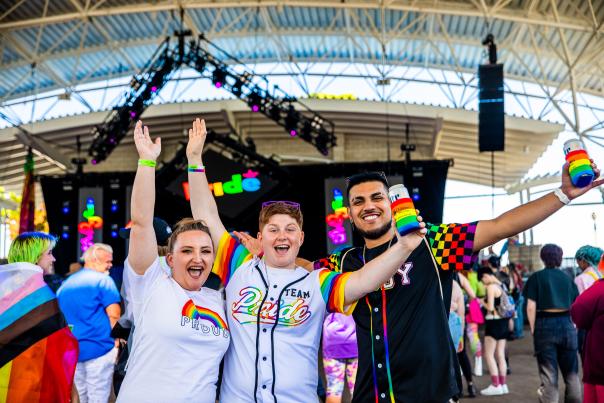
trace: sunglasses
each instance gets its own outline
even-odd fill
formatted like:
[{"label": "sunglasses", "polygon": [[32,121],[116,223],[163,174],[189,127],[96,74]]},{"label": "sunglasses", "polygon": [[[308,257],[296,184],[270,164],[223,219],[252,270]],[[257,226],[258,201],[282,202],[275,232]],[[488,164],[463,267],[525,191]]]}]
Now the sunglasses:
[{"label": "sunglasses", "polygon": [[276,204],[280,204],[289,207],[299,210],[300,210],[300,204],[296,202],[288,201],[267,201],[262,203],[262,209],[263,209]]}]

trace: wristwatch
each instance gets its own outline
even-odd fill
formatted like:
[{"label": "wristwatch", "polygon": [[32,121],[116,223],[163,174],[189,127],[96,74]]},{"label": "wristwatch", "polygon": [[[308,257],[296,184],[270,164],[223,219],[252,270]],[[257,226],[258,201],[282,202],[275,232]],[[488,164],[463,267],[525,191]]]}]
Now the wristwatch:
[{"label": "wristwatch", "polygon": [[554,194],[560,201],[562,203],[565,205],[568,205],[571,201],[565,193],[559,188],[558,188],[554,190]]}]

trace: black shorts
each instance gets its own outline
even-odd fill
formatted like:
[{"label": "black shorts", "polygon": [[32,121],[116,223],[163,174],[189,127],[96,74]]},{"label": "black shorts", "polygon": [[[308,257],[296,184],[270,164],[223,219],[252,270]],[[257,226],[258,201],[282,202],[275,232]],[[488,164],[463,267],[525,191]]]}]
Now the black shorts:
[{"label": "black shorts", "polygon": [[493,319],[491,320],[486,320],[485,331],[485,336],[489,336],[497,340],[502,340],[507,338],[510,332],[509,329],[509,319]]}]

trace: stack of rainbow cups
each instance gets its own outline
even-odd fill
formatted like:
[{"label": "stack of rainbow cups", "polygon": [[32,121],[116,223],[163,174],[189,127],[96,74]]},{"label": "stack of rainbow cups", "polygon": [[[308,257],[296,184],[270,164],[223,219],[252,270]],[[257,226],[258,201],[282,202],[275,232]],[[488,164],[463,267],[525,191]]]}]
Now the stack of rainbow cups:
[{"label": "stack of rainbow cups", "polygon": [[576,139],[565,141],[563,148],[566,160],[569,164],[569,172],[572,183],[575,187],[582,188],[591,184],[594,179],[595,175],[591,165],[590,159],[581,141]]},{"label": "stack of rainbow cups", "polygon": [[401,236],[402,236],[420,229],[420,225],[417,219],[417,213],[412,200],[409,196],[408,192],[404,185],[400,184],[389,187],[389,196],[392,203],[391,206],[392,212],[396,225],[397,230]]}]

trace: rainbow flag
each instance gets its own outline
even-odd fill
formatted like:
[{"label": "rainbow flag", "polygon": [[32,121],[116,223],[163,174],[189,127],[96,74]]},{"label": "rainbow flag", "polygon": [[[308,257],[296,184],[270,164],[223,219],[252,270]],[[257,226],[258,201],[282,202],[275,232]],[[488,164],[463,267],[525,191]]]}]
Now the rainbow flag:
[{"label": "rainbow flag", "polygon": [[55,294],[44,282],[42,270],[38,266],[28,263],[15,263],[0,266],[0,403],[9,402],[69,402],[78,355],[78,342],[69,329],[58,304]]},{"label": "rainbow flag", "polygon": [[22,194],[22,199],[20,209],[20,219],[19,234],[26,232],[34,231],[35,200],[34,177],[34,161],[31,147],[28,151],[24,168],[25,177]]}]

